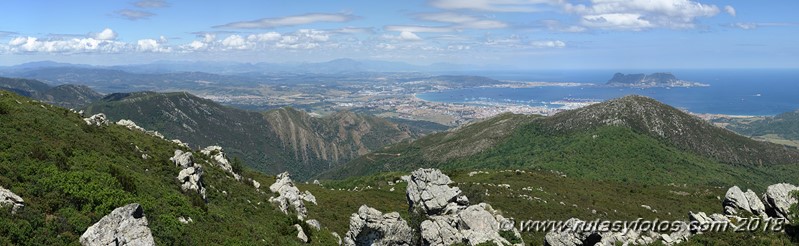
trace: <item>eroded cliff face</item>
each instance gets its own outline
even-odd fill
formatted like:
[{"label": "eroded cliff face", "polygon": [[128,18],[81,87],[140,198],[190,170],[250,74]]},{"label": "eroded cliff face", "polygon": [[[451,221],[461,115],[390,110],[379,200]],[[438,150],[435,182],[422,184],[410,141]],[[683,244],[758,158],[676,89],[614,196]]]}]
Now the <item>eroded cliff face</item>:
[{"label": "eroded cliff face", "polygon": [[265,118],[270,129],[275,135],[282,146],[292,152],[295,159],[305,164],[309,164],[317,160],[329,163],[331,167],[336,163],[341,163],[365,154],[382,146],[418,137],[406,127],[378,118],[358,115],[351,112],[340,112],[321,118],[313,117],[306,113],[290,108],[283,108],[265,113]]}]

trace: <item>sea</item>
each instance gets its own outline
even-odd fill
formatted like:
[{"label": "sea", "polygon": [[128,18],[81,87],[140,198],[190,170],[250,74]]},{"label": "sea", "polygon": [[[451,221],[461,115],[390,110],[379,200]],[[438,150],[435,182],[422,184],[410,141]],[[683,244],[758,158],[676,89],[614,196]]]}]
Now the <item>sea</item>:
[{"label": "sea", "polygon": [[[710,114],[765,116],[774,115],[799,109],[799,70],[792,69],[726,70],[632,70],[628,71],[594,70],[572,71],[565,70],[549,71],[497,72],[485,71],[464,73],[460,75],[470,75],[483,76],[499,80],[534,82],[571,82],[584,84],[580,86],[550,86],[523,88],[478,88],[456,89],[417,94],[418,98],[429,101],[452,103],[487,103],[522,104],[536,106],[558,107],[552,102],[571,102],[602,101],[634,94],[650,97],[675,107],[695,113]],[[679,79],[711,85],[707,87],[673,88],[623,88],[602,86],[617,72],[628,73],[638,73],[671,72]]]}]

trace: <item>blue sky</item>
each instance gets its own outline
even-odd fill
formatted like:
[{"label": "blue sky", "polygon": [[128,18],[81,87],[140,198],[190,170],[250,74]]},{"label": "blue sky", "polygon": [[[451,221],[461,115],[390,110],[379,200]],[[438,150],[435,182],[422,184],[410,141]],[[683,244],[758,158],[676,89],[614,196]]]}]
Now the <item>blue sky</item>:
[{"label": "blue sky", "polygon": [[449,63],[486,65],[518,69],[664,68],[799,68],[799,28],[798,1],[605,0],[415,0],[393,1],[348,0],[240,1],[152,0],[104,1],[51,1],[3,0],[0,6],[0,66],[43,60],[102,65],[141,63],[166,60],[265,62],[316,62],[342,58],[369,60],[401,61],[416,64]]}]

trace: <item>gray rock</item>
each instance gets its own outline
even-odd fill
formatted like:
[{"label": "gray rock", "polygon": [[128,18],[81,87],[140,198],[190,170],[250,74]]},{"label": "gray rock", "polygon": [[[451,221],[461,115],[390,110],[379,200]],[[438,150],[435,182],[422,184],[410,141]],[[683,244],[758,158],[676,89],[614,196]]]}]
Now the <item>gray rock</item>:
[{"label": "gray rock", "polygon": [[558,246],[571,246],[584,245],[588,244],[589,240],[597,241],[603,237],[599,233],[593,232],[586,232],[579,229],[581,224],[585,222],[575,218],[571,218],[565,222],[564,227],[548,232],[545,236],[545,245]]},{"label": "gray rock", "polygon": [[313,228],[317,230],[321,230],[321,224],[318,220],[312,219],[311,220],[307,220],[304,222]]},{"label": "gray rock", "polygon": [[337,239],[337,245],[342,245],[342,239],[339,234],[335,232],[331,232],[331,235],[335,238]]},{"label": "gray rock", "polygon": [[194,166],[194,160],[191,152],[182,152],[184,151],[178,149],[174,151],[174,155],[169,159],[177,166],[185,169],[186,168]]},{"label": "gray rock", "polygon": [[253,187],[257,189],[260,189],[261,184],[255,180],[252,180]]},{"label": "gray rock", "polygon": [[797,203],[797,198],[790,193],[799,190],[799,187],[785,183],[781,183],[779,184],[775,184],[768,187],[766,192],[763,197],[765,204],[765,211],[770,217],[777,218],[782,218],[789,219],[789,210],[791,206]]},{"label": "gray rock", "polygon": [[314,205],[318,205],[315,197],[310,191],[307,190],[301,195],[301,199],[307,202],[313,203]]},{"label": "gray rock", "polygon": [[239,174],[235,173],[229,160],[226,156],[222,147],[218,146],[209,146],[199,152],[203,154],[210,157],[213,163],[232,175],[237,180],[241,180],[241,176]]},{"label": "gray rock", "polygon": [[765,216],[766,215],[765,210],[765,206],[761,200],[754,191],[753,191],[749,189],[744,193],[745,198],[746,197],[749,204],[750,212],[755,215]]},{"label": "gray rock", "polygon": [[450,203],[456,203],[463,206],[468,205],[468,199],[462,195],[459,187],[451,187],[447,186],[452,182],[449,177],[443,174],[440,170],[434,169],[418,169],[412,173],[408,180],[408,185],[406,189],[406,193],[409,204],[410,210],[420,209],[429,215],[438,214]]},{"label": "gray rock", "polygon": [[301,240],[302,242],[307,243],[309,240],[308,236],[304,233],[303,229],[299,224],[295,224],[294,226],[298,231],[297,238]]},{"label": "gray rock", "polygon": [[274,184],[270,185],[270,191],[274,193],[278,193],[279,197],[271,197],[269,201],[277,205],[282,212],[288,214],[289,208],[293,208],[296,213],[297,211],[297,217],[302,221],[307,215],[307,209],[302,199],[302,195],[291,179],[288,172],[285,172],[278,175]]},{"label": "gray rock", "polygon": [[99,113],[83,119],[86,124],[88,125],[101,126],[105,126],[109,125],[109,122],[106,117],[103,113]]},{"label": "gray rock", "polygon": [[738,186],[734,186],[729,188],[725,196],[725,198],[722,204],[724,208],[724,213],[727,215],[739,215],[740,212],[745,211],[752,214],[757,215],[764,215],[765,211],[764,205],[762,202],[752,190],[748,190],[744,193]]},{"label": "gray rock", "polygon": [[203,171],[202,166],[195,164],[194,165],[181,170],[176,178],[181,182],[181,189],[184,191],[193,190],[197,192],[201,195],[203,199],[206,199],[206,190],[203,183],[202,179]]},{"label": "gray rock", "polygon": [[352,246],[359,245],[375,245],[373,246],[385,245],[410,246],[413,235],[412,229],[408,226],[407,222],[401,219],[398,213],[394,212],[384,214],[377,210],[362,204],[357,213],[351,215],[349,229],[345,236],[343,241],[344,245]]},{"label": "gray rock", "polygon": [[0,186],[0,207],[9,206],[13,207],[12,208],[12,213],[15,213],[20,209],[24,207],[24,200],[19,196],[9,190],[4,188]]},{"label": "gray rock", "polygon": [[148,222],[143,213],[142,207],[138,203],[134,203],[116,209],[86,230],[80,238],[80,243],[85,246],[92,245],[119,245],[138,246],[155,245],[154,239],[148,226]]}]

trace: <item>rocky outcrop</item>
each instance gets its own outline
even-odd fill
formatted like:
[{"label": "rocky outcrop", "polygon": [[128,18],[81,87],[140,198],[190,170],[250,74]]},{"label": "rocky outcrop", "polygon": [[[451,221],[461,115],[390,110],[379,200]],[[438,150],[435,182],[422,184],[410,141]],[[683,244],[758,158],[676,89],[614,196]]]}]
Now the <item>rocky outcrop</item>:
[{"label": "rocky outcrop", "polygon": [[517,239],[521,239],[521,235],[513,226],[513,222],[505,218],[489,205],[484,203],[469,206],[469,199],[462,194],[459,188],[448,186],[452,182],[448,176],[436,169],[418,169],[405,179],[408,183],[406,191],[410,212],[424,213],[429,219],[422,222],[420,227],[423,245],[450,245],[456,243],[465,243],[471,245],[475,245],[488,242],[500,245],[511,245],[510,241],[500,235],[500,231],[511,231]]},{"label": "rocky outcrop", "polygon": [[[164,136],[160,133],[156,131],[148,130],[145,129],[139,126],[134,122],[130,120],[124,119],[122,119],[118,121],[117,120],[116,124],[122,126],[123,126],[131,130],[133,130],[140,131],[152,136],[159,138],[164,139]],[[179,140],[171,140],[172,142],[180,145],[184,147],[188,147]]]},{"label": "rocky outcrop", "polygon": [[564,223],[561,227],[549,232],[545,236],[545,245],[556,246],[596,245],[644,245],[659,242],[666,245],[671,245],[680,243],[686,241],[690,235],[689,228],[687,223],[683,223],[679,229],[669,234],[650,231],[645,232],[632,230],[614,231],[603,228],[597,228],[594,230],[585,230],[588,228],[594,229],[591,222],[583,221],[575,218],[571,218]]},{"label": "rocky outcrop", "polygon": [[221,146],[209,146],[199,152],[203,154],[210,157],[213,163],[232,175],[237,180],[241,180],[241,176],[234,172],[233,168],[223,150]]},{"label": "rocky outcrop", "polygon": [[448,176],[444,174],[439,170],[435,169],[418,169],[412,173],[409,179],[406,193],[410,210],[420,209],[427,214],[436,214],[441,212],[450,203],[456,203],[459,205],[468,205],[468,199],[463,195],[458,187],[448,187],[452,182]]},{"label": "rocky outcrop", "polygon": [[[460,211],[456,214],[446,215],[436,215],[432,216],[421,224],[421,234],[424,245],[450,245],[456,243],[465,243],[471,245],[475,245],[488,242],[498,245],[509,245],[512,243],[498,234],[501,231],[513,229],[513,223],[502,216],[493,211],[490,205],[481,202],[481,204],[469,206]],[[517,239],[522,237],[517,231],[513,231]]]},{"label": "rocky outcrop", "polygon": [[344,238],[343,244],[348,246],[363,245],[396,245],[400,246],[405,245],[409,246],[412,244],[411,240],[413,237],[413,231],[408,225],[406,221],[402,220],[397,212],[388,213],[384,214],[377,210],[364,205],[359,208],[358,213],[352,214],[349,229]]},{"label": "rocky outcrop", "polygon": [[717,230],[713,228],[735,228],[741,225],[736,225],[732,221],[740,221],[743,211],[768,219],[790,219],[789,209],[798,203],[796,198],[791,192],[799,191],[799,187],[783,183],[769,186],[761,201],[755,192],[748,190],[744,193],[737,185],[729,188],[722,203],[724,208],[724,214],[715,213],[708,216],[705,212],[688,212],[688,222],[682,222],[682,226],[668,234],[649,231],[644,232],[638,231],[626,230],[619,232],[614,232],[605,228],[600,228],[586,231],[580,228],[594,228],[589,226],[583,227],[587,222],[573,218],[567,221],[564,226],[555,230],[548,232],[545,237],[545,245],[611,245],[650,244],[658,241],[663,244],[668,245],[677,244],[686,241],[693,235]]},{"label": "rocky outcrop", "polygon": [[105,126],[109,125],[109,122],[106,117],[104,113],[99,113],[83,119],[86,124],[88,125],[101,126]]},{"label": "rocky outcrop", "polygon": [[191,152],[184,152],[181,150],[175,150],[174,156],[169,159],[177,166],[181,168],[177,178],[181,184],[181,189],[184,191],[193,190],[197,192],[201,195],[203,199],[206,199],[206,190],[203,183],[202,177],[203,173],[203,169],[201,165],[195,163]]},{"label": "rocky outcrop", "polygon": [[797,204],[797,198],[791,193],[799,191],[799,187],[785,183],[781,183],[779,184],[775,184],[768,187],[766,193],[762,196],[765,203],[765,210],[769,217],[790,219],[789,214],[790,207]]},{"label": "rocky outcrop", "polygon": [[301,199],[305,201],[305,202],[309,202],[315,204],[313,205],[317,205],[317,202],[315,197],[311,192],[306,190],[301,196]]},{"label": "rocky outcrop", "polygon": [[184,191],[193,190],[202,196],[203,199],[206,199],[206,190],[202,180],[203,170],[201,165],[195,165],[184,169],[180,171],[177,178],[181,183],[181,189]]},{"label": "rocky outcrop", "polygon": [[12,213],[15,213],[20,209],[24,207],[24,200],[19,196],[9,190],[4,188],[0,186],[0,207],[11,206],[12,208]]},{"label": "rocky outcrop", "polygon": [[307,210],[302,198],[303,196],[292,181],[288,172],[285,172],[278,175],[274,184],[269,187],[271,192],[279,194],[279,196],[270,198],[269,201],[277,205],[282,212],[288,214],[290,207],[297,213],[297,217],[302,221],[307,215]]},{"label": "rocky outcrop", "polygon": [[724,208],[724,213],[727,215],[737,215],[743,211],[756,215],[765,215],[765,209],[764,205],[754,192],[752,190],[748,190],[744,193],[738,186],[732,186],[726,193],[725,198],[722,204]]},{"label": "rocky outcrop", "polygon": [[148,222],[143,213],[142,207],[138,203],[134,203],[116,209],[96,223],[87,229],[87,230],[80,238],[80,243],[85,246],[90,245],[100,245],[104,246],[109,245],[125,245],[136,246],[155,245],[154,239],[148,226]]},{"label": "rocky outcrop", "polygon": [[169,159],[177,166],[183,168],[187,168],[193,166],[194,166],[194,160],[191,152],[184,152],[181,150],[175,150],[174,155]]},{"label": "rocky outcrop", "polygon": [[309,240],[308,236],[305,233],[303,229],[299,224],[295,224],[294,226],[298,231],[297,238],[301,240],[302,242],[307,243]]}]

